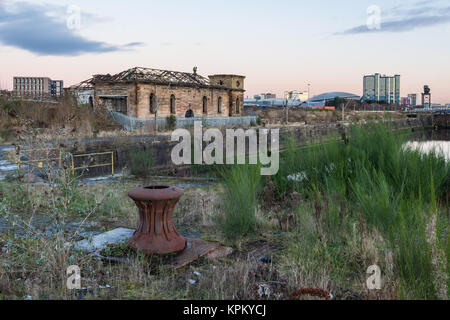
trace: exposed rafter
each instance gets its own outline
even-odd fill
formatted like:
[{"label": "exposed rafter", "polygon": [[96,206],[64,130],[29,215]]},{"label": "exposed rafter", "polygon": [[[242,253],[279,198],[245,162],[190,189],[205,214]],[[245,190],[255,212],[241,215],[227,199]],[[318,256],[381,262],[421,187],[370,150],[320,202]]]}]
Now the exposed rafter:
[{"label": "exposed rafter", "polygon": [[136,67],[131,69],[130,69],[114,75],[96,75],[93,79],[93,83],[102,82],[143,82],[168,85],[179,85],[192,86],[209,87],[210,83],[209,79],[194,73],[190,73],[146,68]]},{"label": "exposed rafter", "polygon": [[94,89],[93,78],[90,79],[86,80],[79,83],[70,87],[70,89]]}]

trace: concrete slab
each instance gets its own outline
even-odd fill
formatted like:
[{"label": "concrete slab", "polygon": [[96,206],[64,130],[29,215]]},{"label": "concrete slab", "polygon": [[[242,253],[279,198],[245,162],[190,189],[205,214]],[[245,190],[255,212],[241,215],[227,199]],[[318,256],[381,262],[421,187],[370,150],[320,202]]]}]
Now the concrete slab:
[{"label": "concrete slab", "polygon": [[124,242],[133,236],[135,229],[118,228],[108,232],[100,234],[95,236],[90,239],[83,240],[75,243],[74,248],[78,250],[89,252],[96,252],[105,249],[108,245],[113,244],[118,244]]}]

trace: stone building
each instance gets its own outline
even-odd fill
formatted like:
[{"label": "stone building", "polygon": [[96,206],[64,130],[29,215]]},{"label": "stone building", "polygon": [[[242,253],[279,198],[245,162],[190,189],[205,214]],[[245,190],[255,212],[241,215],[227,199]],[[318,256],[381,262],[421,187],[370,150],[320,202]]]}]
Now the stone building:
[{"label": "stone building", "polygon": [[81,105],[89,105],[92,109],[94,102],[94,94],[95,96],[94,86],[92,82],[92,79],[88,79],[79,83],[68,88],[68,92],[73,95],[76,99],[78,104]]},{"label": "stone building", "polygon": [[154,117],[158,105],[157,117],[166,117],[172,115],[179,117],[220,117],[241,116],[242,112],[244,96],[244,76],[232,75],[213,75],[206,78],[198,74],[195,67],[193,73],[178,72],[145,68],[133,68],[114,75],[94,75],[92,82],[95,90],[94,105],[102,105],[117,112],[136,118],[149,118]]}]

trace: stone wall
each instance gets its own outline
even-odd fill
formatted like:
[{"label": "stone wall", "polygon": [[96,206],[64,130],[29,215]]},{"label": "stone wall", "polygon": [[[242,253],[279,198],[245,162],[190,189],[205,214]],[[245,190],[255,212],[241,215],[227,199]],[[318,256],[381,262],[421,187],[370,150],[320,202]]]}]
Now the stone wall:
[{"label": "stone wall", "polygon": [[[242,108],[244,96],[244,90],[233,90],[229,89],[173,86],[168,89],[167,85],[122,83],[100,83],[96,85],[95,100],[96,104],[104,104],[106,100],[102,96],[127,96],[127,115],[132,117],[141,118],[149,118],[155,116],[150,111],[150,95],[155,94],[160,100],[160,104],[158,112],[158,117],[167,117],[171,115],[170,104],[171,96],[175,96],[175,116],[180,117],[185,117],[187,111],[191,109],[196,117],[207,116],[221,117],[236,116],[240,116]],[[203,111],[203,98],[207,97],[207,110],[206,115]],[[219,112],[218,103],[220,97],[221,99],[221,112]],[[237,110],[236,105],[241,107]]]},{"label": "stone wall", "polygon": [[[176,170],[172,163],[170,158],[172,149],[178,143],[170,141],[170,135],[153,136],[134,136],[107,138],[88,139],[77,141],[72,141],[65,143],[69,148],[68,152],[79,153],[114,151],[115,155],[116,172],[129,165],[129,156],[131,152],[136,152],[140,150],[150,151],[155,157],[159,174],[164,169]],[[282,149],[285,142],[285,138],[289,135],[294,136],[299,146],[314,143],[319,143],[333,136],[339,137],[342,132],[348,130],[348,125],[344,125],[337,123],[324,124],[308,125],[285,127],[280,127],[280,148]],[[396,120],[392,122],[393,127],[397,129],[403,129],[420,130],[432,126],[432,118],[427,116],[417,118]],[[222,129],[225,138],[225,129]],[[95,173],[95,170],[90,173]]]}]

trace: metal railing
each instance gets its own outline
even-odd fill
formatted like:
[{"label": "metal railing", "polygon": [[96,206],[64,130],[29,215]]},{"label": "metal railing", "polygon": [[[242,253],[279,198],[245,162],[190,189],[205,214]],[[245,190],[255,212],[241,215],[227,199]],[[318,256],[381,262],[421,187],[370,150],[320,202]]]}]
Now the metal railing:
[{"label": "metal railing", "polygon": [[[52,161],[58,161],[58,164],[60,168],[62,165],[62,150],[57,148],[50,148],[28,149],[22,149],[19,145],[16,150],[16,159],[15,164],[17,164],[18,168],[18,173],[20,176],[21,166],[25,164],[36,163],[37,163],[38,168],[43,168],[43,163],[46,162],[48,163]],[[46,152],[46,158],[42,159],[24,160],[20,159],[22,158],[22,154],[24,154],[32,152],[40,152],[38,151],[45,152]],[[53,151],[58,151],[58,155],[57,157],[49,158],[49,152]]]},{"label": "metal railing", "polygon": [[[37,163],[37,168],[43,168],[43,163],[49,163],[54,161],[58,161],[58,167],[61,168],[63,160],[63,150],[56,148],[48,148],[26,149],[22,149],[19,145],[15,150],[11,150],[11,152],[15,152],[15,160],[14,164],[18,165],[18,175],[20,176],[21,169],[23,165],[33,163]],[[109,152],[93,153],[79,154],[75,155],[70,153],[71,163],[71,169],[73,173],[77,170],[111,166],[111,174],[114,175],[114,151]],[[98,163],[90,165],[75,166],[75,159],[86,157],[101,156],[103,155],[110,155],[110,161],[106,163]],[[45,152],[46,154],[45,158],[39,157],[38,159],[22,160],[22,155],[36,152]],[[50,152],[56,151],[56,152],[54,157],[50,156]]]},{"label": "metal railing", "polygon": [[[77,170],[85,169],[102,167],[111,166],[111,171],[113,176],[114,174],[114,152],[110,151],[112,152],[93,153],[85,154],[72,155],[72,172],[74,172]],[[89,165],[85,165],[80,167],[75,167],[75,159],[77,158],[86,157],[99,156],[101,155],[110,155],[111,157],[111,161],[112,162]]]}]

